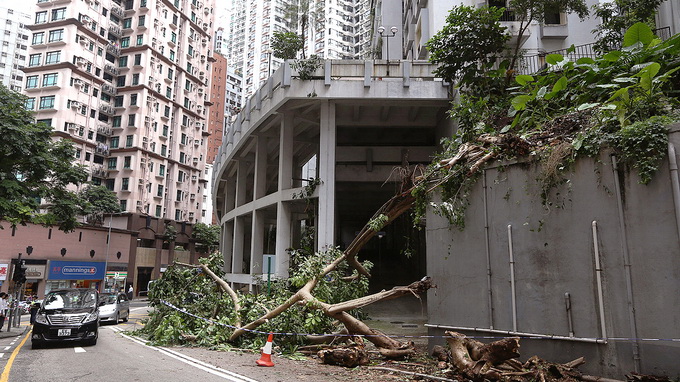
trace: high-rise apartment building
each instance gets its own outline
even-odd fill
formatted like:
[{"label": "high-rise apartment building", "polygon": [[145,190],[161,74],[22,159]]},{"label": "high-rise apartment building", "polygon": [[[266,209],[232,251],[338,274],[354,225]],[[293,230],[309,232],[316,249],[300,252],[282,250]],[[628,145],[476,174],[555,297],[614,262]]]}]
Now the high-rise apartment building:
[{"label": "high-rise apartment building", "polygon": [[15,91],[21,91],[23,86],[24,75],[21,70],[25,65],[27,57],[27,51],[29,42],[28,31],[24,26],[31,22],[30,16],[12,9],[0,7],[0,83]]},{"label": "high-rise apartment building", "polygon": [[210,85],[210,99],[211,107],[209,111],[208,124],[208,131],[210,135],[207,139],[206,163],[212,163],[216,156],[221,145],[225,126],[225,103],[227,76],[227,61],[225,57],[220,54],[214,53]]},{"label": "high-rise apartment building", "polygon": [[313,55],[328,59],[351,59],[368,58],[371,53],[372,19],[371,14],[372,10],[370,1],[364,0],[310,1],[304,25],[302,17],[298,17],[297,23],[293,23],[289,14],[299,12],[303,13],[295,2],[283,0],[233,0],[229,12],[229,38],[222,45],[230,66],[243,78],[243,97],[249,97],[279,67],[282,61],[271,54],[270,41],[275,31],[293,31],[301,35],[304,27],[305,46],[306,57]]},{"label": "high-rise apartment building", "polygon": [[32,23],[29,27],[31,35],[24,93],[28,96],[27,107],[35,112],[36,119],[53,127],[56,136],[73,140],[76,148],[75,162],[88,166],[93,184],[101,184],[116,192],[123,211],[179,221],[195,222],[200,214],[208,132],[207,119],[210,104],[208,82],[211,73],[214,0],[38,0]]}]

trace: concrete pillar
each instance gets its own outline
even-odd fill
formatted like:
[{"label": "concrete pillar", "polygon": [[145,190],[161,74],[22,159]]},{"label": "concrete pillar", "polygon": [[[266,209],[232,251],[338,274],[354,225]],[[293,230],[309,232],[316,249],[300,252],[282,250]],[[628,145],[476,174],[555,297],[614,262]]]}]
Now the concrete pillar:
[{"label": "concrete pillar", "polygon": [[251,249],[251,265],[250,270],[251,274],[262,274],[263,264],[264,239],[265,225],[265,213],[262,211],[256,210],[253,211],[252,222]]},{"label": "concrete pillar", "polygon": [[319,168],[318,173],[322,183],[318,186],[319,206],[317,251],[334,244],[335,240],[335,174],[336,134],[335,111],[335,103],[326,102],[321,105],[320,116]]},{"label": "concrete pillar", "polygon": [[235,206],[238,207],[244,205],[246,202],[247,164],[245,160],[239,160],[238,165],[236,177]]},{"label": "concrete pillar", "polygon": [[234,225],[232,221],[222,224],[222,230],[221,251],[223,255],[224,263],[224,269],[225,273],[232,273],[232,265],[233,243],[233,235]]},{"label": "concrete pillar", "polygon": [[155,240],[155,250],[156,248],[155,255],[154,268],[152,272],[152,279],[154,280],[159,279],[161,274],[160,270],[162,263],[162,248],[164,239],[162,235],[156,235]]},{"label": "concrete pillar", "polygon": [[279,162],[279,190],[291,189],[293,183],[292,179],[293,175],[293,138],[294,134],[293,127],[293,121],[294,115],[291,113],[284,113],[281,123],[279,149],[280,149]]},{"label": "concrete pillar", "polygon": [[236,191],[236,183],[235,179],[231,178],[227,178],[225,181],[227,182],[225,189],[225,194],[223,210],[225,214],[230,211],[235,207]]},{"label": "concrete pillar", "polygon": [[291,245],[291,223],[292,215],[289,204],[279,201],[277,205],[276,243],[276,269],[275,276],[281,278],[288,278],[289,255],[287,250]]},{"label": "concrete pillar", "polygon": [[242,274],[243,264],[244,240],[245,229],[243,217],[236,217],[234,220],[233,250],[232,253],[232,273],[237,274]]},{"label": "concrete pillar", "polygon": [[267,159],[267,137],[261,136],[257,138],[255,158],[254,183],[254,201],[266,195]]}]

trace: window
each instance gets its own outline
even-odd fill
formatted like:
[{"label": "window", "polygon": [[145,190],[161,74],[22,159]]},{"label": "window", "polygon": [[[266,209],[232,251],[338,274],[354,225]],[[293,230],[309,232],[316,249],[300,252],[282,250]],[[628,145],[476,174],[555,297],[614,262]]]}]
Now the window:
[{"label": "window", "polygon": [[125,18],[123,21],[123,28],[125,29],[129,29],[131,28],[132,18]]},{"label": "window", "polygon": [[177,34],[175,32],[171,32],[171,42],[176,43],[177,38]]},{"label": "window", "polygon": [[140,74],[138,73],[136,73],[132,75],[132,85],[137,85],[139,84]]},{"label": "window", "polygon": [[47,52],[46,54],[45,65],[53,64],[61,62],[60,61],[60,51],[55,51],[51,52]]},{"label": "window", "polygon": [[[160,154],[163,156],[166,156],[167,152],[167,146],[164,144],[161,145],[161,150]],[[163,175],[162,173],[165,171],[161,171],[161,175]],[[165,168],[161,165],[161,166],[163,169]]]},{"label": "window", "polygon": [[122,116],[114,116],[112,120],[112,127],[115,128],[121,128]]},{"label": "window", "polygon": [[128,48],[130,45],[130,37],[123,37],[121,40],[121,48]]},{"label": "window", "polygon": [[42,85],[43,87],[52,86],[56,86],[57,84],[58,77],[58,73],[49,73],[43,75],[43,80]]},{"label": "window", "polygon": [[[128,117],[128,126],[135,126],[135,119],[136,115],[134,114],[130,114]],[[128,146],[126,147],[131,147],[129,146]]]},{"label": "window", "polygon": [[119,76],[116,81],[117,83],[115,84],[119,87],[124,87],[125,85],[125,76]]},{"label": "window", "polygon": [[156,209],[155,214],[156,217],[161,217],[161,215],[162,207],[160,205],[156,205]]},{"label": "window", "polygon": [[126,169],[130,169],[131,167],[131,156],[125,156],[124,159],[124,166],[122,166]]},{"label": "window", "polygon": [[170,53],[169,59],[170,57],[170,60],[174,62],[175,60],[175,52],[174,50],[170,50],[169,55]]},{"label": "window", "polygon": [[163,196],[164,186],[162,185],[158,185],[157,191],[157,195],[158,197],[162,197]]},{"label": "window", "polygon": [[107,166],[109,170],[115,170],[117,167],[117,158],[115,157],[110,157],[112,158],[108,158],[108,166]]},{"label": "window", "polygon": [[[132,147],[133,141],[133,135],[127,135],[126,138],[126,147]],[[130,115],[133,116],[135,115]]]},{"label": "window", "polygon": [[182,216],[182,214],[180,210],[176,210],[175,213],[175,219],[176,221],[180,221]]},{"label": "window", "polygon": [[169,118],[170,116],[170,108],[169,106],[165,106],[164,109],[164,116]]},{"label": "window", "polygon": [[118,148],[119,146],[119,142],[120,138],[117,136],[113,137],[111,137],[110,142],[110,148],[113,149]]},{"label": "window", "polygon": [[136,40],[136,45],[138,45],[138,46],[143,44],[143,35],[137,35]]},{"label": "window", "polygon": [[129,188],[129,178],[122,178],[121,186],[121,190],[123,191],[127,191]]},{"label": "window", "polygon": [[159,165],[159,175],[161,176],[165,176],[165,165]]},{"label": "window", "polygon": [[172,98],[172,88],[170,87],[166,87],[166,97],[168,98]]},{"label": "window", "polygon": [[127,67],[128,63],[128,57],[126,56],[121,56],[123,57],[119,57],[118,61],[119,65],[117,66],[122,67]]},{"label": "window", "polygon": [[54,21],[61,20],[65,19],[66,8],[60,8],[56,9],[53,9],[51,15],[51,20]]},{"label": "window", "polygon": [[63,37],[64,29],[60,29],[56,30],[49,31],[49,35],[48,42],[53,43],[51,42],[63,41]]},{"label": "window", "polygon": [[47,22],[47,11],[42,11],[40,12],[36,12],[35,23],[35,24],[39,24]]},{"label": "window", "polygon": [[138,94],[131,94],[130,99],[130,105],[133,106],[137,105]]},{"label": "window", "polygon": [[52,120],[51,118],[49,119],[42,119],[36,120],[36,123],[40,124],[40,123],[44,124],[48,126],[52,126]]},{"label": "window", "polygon": [[167,78],[172,80],[173,79],[174,71],[173,69],[169,68],[168,69],[168,73]]},{"label": "window", "polygon": [[135,54],[134,59],[134,65],[138,66],[141,65],[141,61],[142,55],[140,54]]},{"label": "window", "polygon": [[27,98],[25,102],[25,106],[26,110],[35,110],[35,104],[36,100],[33,96],[33,98]]},{"label": "window", "polygon": [[181,190],[177,190],[176,193],[176,201],[182,201],[182,192]]},{"label": "window", "polygon": [[138,27],[143,27],[145,24],[145,16],[143,15],[141,16],[139,16],[138,23]]},{"label": "window", "polygon": [[32,44],[34,45],[43,44],[44,42],[44,37],[45,33],[43,32],[37,32],[39,33],[34,33],[32,39]]},{"label": "window", "polygon": [[54,95],[50,96],[46,96],[40,97],[39,108],[40,109],[42,110],[47,109],[54,109],[55,97]]},{"label": "window", "polygon": [[28,66],[31,67],[38,66],[41,64],[41,60],[42,56],[39,52],[38,54],[33,54],[29,56],[29,61]]},{"label": "window", "polygon": [[169,126],[167,125],[163,125],[162,131],[162,135],[166,137],[168,136],[168,134]]},{"label": "window", "polygon": [[114,107],[123,107],[124,97],[125,96],[120,95],[119,96],[115,96],[114,101]]}]

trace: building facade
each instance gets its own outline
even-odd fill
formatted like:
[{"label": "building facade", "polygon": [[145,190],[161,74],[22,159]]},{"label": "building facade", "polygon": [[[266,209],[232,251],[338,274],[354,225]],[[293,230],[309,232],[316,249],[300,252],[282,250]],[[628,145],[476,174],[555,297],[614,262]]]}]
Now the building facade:
[{"label": "building facade", "polygon": [[12,90],[19,92],[23,89],[24,79],[24,73],[21,71],[26,64],[28,56],[29,34],[25,26],[31,22],[30,15],[8,8],[0,7],[0,83]]},{"label": "building facade", "polygon": [[194,223],[201,212],[201,200],[208,133],[207,118],[210,104],[208,82],[211,74],[213,1],[188,0],[110,0],[101,2],[89,1],[41,1],[36,4],[32,24],[28,26],[31,36],[24,92],[28,98],[27,108],[35,112],[36,119],[53,127],[55,137],[73,140],[76,148],[75,162],[89,167],[91,183],[104,185],[116,193],[123,211]]}]

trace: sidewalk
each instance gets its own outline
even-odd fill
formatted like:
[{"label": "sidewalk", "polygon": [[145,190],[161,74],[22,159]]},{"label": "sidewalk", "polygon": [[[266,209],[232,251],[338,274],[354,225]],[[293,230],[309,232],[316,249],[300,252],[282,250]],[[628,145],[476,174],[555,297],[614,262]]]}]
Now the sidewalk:
[{"label": "sidewalk", "polygon": [[6,338],[18,336],[22,335],[32,327],[29,321],[29,315],[22,315],[20,323],[18,327],[11,327],[9,333],[7,330],[9,321],[6,321],[0,333],[0,338]]}]

